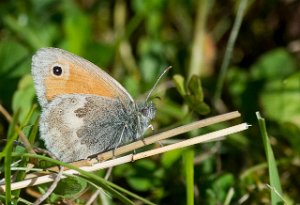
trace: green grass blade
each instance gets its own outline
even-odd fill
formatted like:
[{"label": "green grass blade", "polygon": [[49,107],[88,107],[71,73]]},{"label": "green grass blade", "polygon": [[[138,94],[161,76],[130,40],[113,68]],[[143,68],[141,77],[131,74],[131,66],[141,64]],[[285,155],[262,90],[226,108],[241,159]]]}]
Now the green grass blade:
[{"label": "green grass blade", "polygon": [[187,201],[187,205],[193,205],[194,203],[194,150],[190,149],[185,152],[184,153],[183,157],[184,163],[184,167],[186,182],[186,187]]},{"label": "green grass blade", "polygon": [[225,54],[222,63],[219,76],[217,82],[216,89],[214,97],[214,102],[217,103],[221,96],[222,91],[227,71],[232,55],[232,53],[241,25],[246,8],[248,4],[248,0],[241,0],[239,6],[238,10],[233,27],[231,31],[230,35],[226,48]]},{"label": "green grass blade", "polygon": [[12,146],[8,146],[6,150],[6,153],[4,161],[4,168],[5,182],[6,190],[5,194],[6,200],[6,205],[9,205],[11,201],[11,168],[11,161],[12,159],[11,154],[12,150]]},{"label": "green grass blade", "polygon": [[20,128],[23,129],[29,122],[34,112],[37,107],[37,106],[35,103],[31,108],[27,115],[26,116],[23,122],[21,123]]},{"label": "green grass blade", "polygon": [[17,139],[18,135],[18,134],[15,128],[17,124],[18,114],[19,113],[16,113],[13,118],[13,120],[10,124],[7,137],[7,142],[5,148],[4,148],[0,158],[4,156],[5,156],[4,161],[4,174],[6,190],[5,195],[5,203],[6,205],[10,205],[12,201],[11,184],[11,170],[12,158],[13,142]]},{"label": "green grass blade", "polygon": [[[30,132],[30,134],[28,138],[27,137],[29,145],[33,144],[38,130],[38,119],[37,119]],[[31,109],[27,115],[24,121],[24,122],[21,123],[20,128],[21,129],[23,129],[29,122],[37,106],[35,105],[33,105]],[[16,182],[17,181],[19,181],[23,180],[26,175],[25,169],[24,171],[18,171],[15,177]],[[19,167],[26,167],[29,161],[28,158],[23,158],[21,162],[19,163]],[[12,195],[17,198],[19,198],[21,191],[22,190],[16,190],[12,192]],[[22,152],[26,151],[24,150],[25,151],[20,151]],[[31,138],[31,142],[30,140]]]},{"label": "green grass blade", "polygon": [[272,205],[274,205],[283,204],[282,191],[280,180],[278,172],[275,158],[270,144],[267,132],[264,118],[261,117],[259,112],[256,113],[256,114],[258,121],[259,126],[263,141],[264,145],[265,152],[266,154],[269,171],[269,175],[271,190],[271,197]]},{"label": "green grass blade", "polygon": [[34,144],[39,128],[39,116],[34,123],[30,133],[28,137],[28,139],[30,143],[30,144]]}]

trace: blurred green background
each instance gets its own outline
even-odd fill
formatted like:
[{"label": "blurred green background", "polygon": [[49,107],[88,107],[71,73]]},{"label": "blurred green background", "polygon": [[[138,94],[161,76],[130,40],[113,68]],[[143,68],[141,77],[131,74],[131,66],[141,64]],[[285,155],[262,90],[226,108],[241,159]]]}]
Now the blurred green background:
[{"label": "blurred green background", "polygon": [[[187,204],[186,164],[189,158],[194,164],[194,174],[193,195],[195,204],[225,204],[230,188],[235,191],[230,200],[230,204],[270,204],[270,189],[265,185],[270,183],[263,144],[257,125],[255,112],[259,110],[266,119],[270,140],[278,166],[284,199],[292,204],[300,201],[299,155],[300,147],[300,75],[299,71],[300,49],[300,1],[293,0],[287,1],[272,0],[258,1],[248,0],[245,12],[224,80],[223,88],[218,90],[217,84],[227,44],[239,7],[240,1],[144,0],[101,0],[65,0],[23,0],[0,1],[0,103],[13,115],[18,112],[19,123],[23,122],[33,105],[37,102],[30,72],[31,66],[31,57],[40,47],[59,47],[86,58],[103,69],[119,81],[134,98],[142,100],[153,85],[162,71],[169,65],[173,67],[155,91],[154,102],[158,107],[157,116],[153,123],[156,130],[167,129],[211,116],[235,110],[241,111],[243,120],[253,125],[248,131],[232,136],[221,142],[214,142],[168,153],[117,167],[113,170],[112,181],[122,187],[158,204]],[[82,204],[94,189],[90,188],[83,195],[74,198],[61,194],[57,194],[47,201],[54,204],[64,200]],[[1,114],[0,119],[0,139],[6,139],[9,124]],[[207,131],[229,126],[229,122],[181,136],[187,138]],[[24,129],[24,133],[29,133],[40,112],[38,108]],[[32,201],[34,197],[25,189],[21,191],[20,197]],[[43,142],[36,138],[34,145],[43,148]],[[222,92],[220,98],[214,98],[218,91]],[[117,200],[112,199],[111,203],[120,204]]]}]

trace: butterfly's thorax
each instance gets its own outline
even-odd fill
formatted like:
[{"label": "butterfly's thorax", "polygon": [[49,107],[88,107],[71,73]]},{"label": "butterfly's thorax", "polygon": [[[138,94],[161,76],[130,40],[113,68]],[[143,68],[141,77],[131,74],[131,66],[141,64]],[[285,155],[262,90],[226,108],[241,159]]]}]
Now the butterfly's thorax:
[{"label": "butterfly's thorax", "polygon": [[117,118],[113,121],[120,125],[124,129],[124,133],[121,135],[122,139],[118,138],[120,139],[120,145],[137,140],[143,135],[149,126],[150,120],[154,119],[156,109],[152,103],[145,103],[137,104],[133,102],[130,102],[126,107],[121,101],[117,101],[119,102],[119,109],[120,111]]}]

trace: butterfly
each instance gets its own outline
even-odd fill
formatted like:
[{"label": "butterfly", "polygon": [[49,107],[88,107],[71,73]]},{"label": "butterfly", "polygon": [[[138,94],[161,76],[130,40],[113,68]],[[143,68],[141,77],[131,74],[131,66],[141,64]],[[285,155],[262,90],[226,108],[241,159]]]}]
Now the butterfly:
[{"label": "butterfly", "polygon": [[44,140],[46,148],[56,156],[60,160],[66,162],[71,162],[87,158],[92,155],[116,148],[119,146],[141,138],[149,126],[151,120],[155,117],[156,109],[153,103],[148,101],[148,96],[145,102],[141,103],[136,103],[124,87],[108,74],[89,61],[64,50],[57,48],[41,48],[32,56],[32,74],[39,103],[42,109],[39,127],[41,138]]}]

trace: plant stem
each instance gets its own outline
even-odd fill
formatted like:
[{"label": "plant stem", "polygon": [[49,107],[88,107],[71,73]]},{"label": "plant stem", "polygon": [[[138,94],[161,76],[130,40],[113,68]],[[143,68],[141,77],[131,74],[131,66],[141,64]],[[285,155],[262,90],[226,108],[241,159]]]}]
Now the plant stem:
[{"label": "plant stem", "polygon": [[213,100],[215,105],[217,104],[221,97],[221,92],[222,92],[225,79],[230,60],[231,60],[233,48],[235,44],[237,37],[243,18],[248,1],[249,0],[241,0],[239,6],[238,10],[233,27],[231,31],[229,39],[227,43],[224,57],[222,63],[221,68],[216,87],[215,95]]}]

